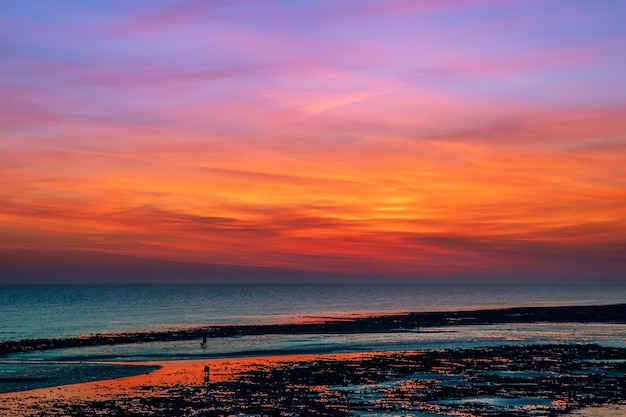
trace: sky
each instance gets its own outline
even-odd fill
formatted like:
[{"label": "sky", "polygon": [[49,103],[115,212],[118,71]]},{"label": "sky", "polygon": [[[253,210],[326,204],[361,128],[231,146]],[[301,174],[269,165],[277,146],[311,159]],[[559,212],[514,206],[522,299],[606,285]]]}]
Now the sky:
[{"label": "sky", "polygon": [[[245,269],[249,280],[271,280],[271,271],[291,271],[280,280],[299,281],[299,277],[350,276],[352,280],[535,282],[626,283],[626,2],[562,0],[485,1],[333,0],[26,1],[0,3],[0,282],[27,280],[31,274],[54,280],[71,271],[87,282],[100,272],[130,280],[165,269],[177,281],[177,268],[196,271],[200,280],[229,280]],[[211,275],[216,269],[229,274]]]}]

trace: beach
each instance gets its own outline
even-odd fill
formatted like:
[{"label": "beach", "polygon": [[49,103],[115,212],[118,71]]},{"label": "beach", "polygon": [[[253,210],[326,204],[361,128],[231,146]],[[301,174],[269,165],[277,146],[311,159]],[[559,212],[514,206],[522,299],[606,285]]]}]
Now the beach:
[{"label": "beach", "polygon": [[[404,329],[416,338],[415,349],[379,352],[313,353],[308,354],[268,353],[244,357],[138,362],[131,365],[149,367],[150,372],[126,377],[0,394],[0,414],[11,416],[171,416],[260,415],[392,416],[399,415],[432,416],[452,415],[488,416],[586,415],[600,415],[621,412],[626,396],[626,348],[586,343],[574,339],[561,343],[506,343],[464,348],[454,347],[431,349],[419,349],[419,339],[428,336],[431,329],[497,326],[503,323],[577,323],[581,326],[624,326],[626,322],[626,305],[543,307],[426,313],[411,313],[360,317],[348,319],[274,325],[213,327],[208,340],[236,338],[244,334],[265,334],[277,338],[279,333],[313,333],[352,334],[360,332],[383,333],[420,324],[418,329]],[[124,342],[130,337],[169,338],[169,332],[147,334],[119,335],[105,343]],[[27,349],[53,350],[74,342],[74,338],[52,343],[35,343]],[[188,337],[196,337],[207,329],[186,329]]]},{"label": "beach", "polygon": [[[510,416],[565,415],[586,410],[609,410],[624,405],[626,358],[626,350],[602,348],[594,345],[570,346],[534,346],[383,353],[265,357],[202,361],[179,361],[155,363],[160,369],[144,375],[0,395],[0,412],[8,416],[134,416],[299,415],[344,416],[357,415],[419,415],[424,416],[459,415],[480,416],[503,415]],[[210,369],[210,378],[205,380],[207,365]]]}]

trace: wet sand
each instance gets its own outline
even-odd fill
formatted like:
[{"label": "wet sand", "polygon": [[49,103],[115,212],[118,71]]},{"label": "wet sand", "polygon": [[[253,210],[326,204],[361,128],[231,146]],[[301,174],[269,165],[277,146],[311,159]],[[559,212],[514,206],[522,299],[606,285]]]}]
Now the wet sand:
[{"label": "wet sand", "polygon": [[[90,417],[95,416],[228,416],[232,415],[335,416],[391,416],[404,415],[429,416],[444,415],[525,417],[567,415],[578,412],[582,416],[622,415],[626,401],[626,349],[574,344],[530,345],[377,353],[330,354],[142,363],[136,365],[159,366],[159,370],[143,375],[4,394],[0,394],[0,415],[41,417],[46,416]],[[547,307],[440,313],[412,313],[371,317],[360,317],[347,320],[259,326],[228,326],[214,328],[209,337],[226,334],[315,333],[381,331],[409,326],[412,321],[419,321],[423,329],[432,326],[535,322],[626,323],[626,305],[592,307]],[[60,348],[79,339],[65,339],[48,345],[26,342],[23,350]],[[172,331],[131,335],[112,335],[114,343],[136,337],[173,337]],[[197,337],[199,329],[190,329],[184,335]],[[205,382],[205,366],[210,366],[210,380]],[[9,351],[21,351],[13,347]]]},{"label": "wet sand", "polygon": [[[361,354],[311,355],[220,360],[162,362],[159,370],[146,375],[0,395],[0,414],[10,416],[170,416],[293,415],[342,416],[445,415],[530,417],[566,415],[575,411],[593,415],[621,411],[626,403],[626,349],[605,348],[594,345],[540,345]],[[208,365],[211,371],[210,380],[206,383],[204,369]]]}]

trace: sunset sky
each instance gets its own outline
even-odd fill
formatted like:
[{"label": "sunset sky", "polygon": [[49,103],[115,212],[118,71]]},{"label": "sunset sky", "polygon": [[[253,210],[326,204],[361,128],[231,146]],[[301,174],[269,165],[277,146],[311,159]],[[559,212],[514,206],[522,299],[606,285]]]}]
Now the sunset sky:
[{"label": "sunset sky", "polygon": [[[0,281],[18,281],[32,273],[55,275],[71,268],[89,282],[91,273],[103,269],[113,274],[151,271],[172,260],[172,281],[178,266],[210,270],[215,265],[339,274],[375,279],[437,282],[450,279],[484,281],[626,282],[626,1],[565,0],[458,1],[360,0],[26,1],[0,3]],[[207,273],[206,280],[230,280]]]}]

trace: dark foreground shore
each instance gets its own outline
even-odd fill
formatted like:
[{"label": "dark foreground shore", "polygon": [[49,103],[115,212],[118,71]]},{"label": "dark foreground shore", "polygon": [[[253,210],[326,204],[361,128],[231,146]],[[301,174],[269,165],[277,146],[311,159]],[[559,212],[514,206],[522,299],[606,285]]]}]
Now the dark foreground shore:
[{"label": "dark foreground shore", "polygon": [[512,323],[552,322],[557,323],[570,322],[585,323],[626,323],[626,304],[613,305],[593,306],[530,307],[447,312],[426,312],[368,316],[342,319],[333,318],[326,320],[320,319],[313,322],[261,325],[233,325],[202,327],[161,331],[90,335],[79,337],[52,339],[32,339],[16,341],[0,341],[0,356],[12,353],[36,350],[45,350],[89,346],[98,346],[161,341],[194,340],[204,337],[210,338],[249,335],[292,334],[326,334],[337,333],[382,332],[400,328],[409,328],[414,323],[423,328],[456,325],[478,325]]},{"label": "dark foreground shore", "polygon": [[[62,397],[64,386],[48,391],[41,390],[0,396],[0,415],[93,417],[98,416],[154,417],[267,416],[417,416],[428,417],[454,415],[470,417],[497,416],[510,417],[563,416],[577,410],[620,404],[619,412],[626,410],[626,349],[608,348],[595,345],[533,345],[344,355],[312,355],[300,358],[256,358],[227,378],[216,376],[205,382],[200,379],[204,364],[219,368],[214,362],[193,363],[196,381],[163,380],[157,383],[139,382],[133,390],[119,390],[108,393],[108,397],[96,399]],[[73,390],[84,394],[104,389],[105,385],[85,384],[83,390],[80,384]],[[590,415],[603,415],[596,408]],[[171,375],[181,375],[180,370]]]}]

